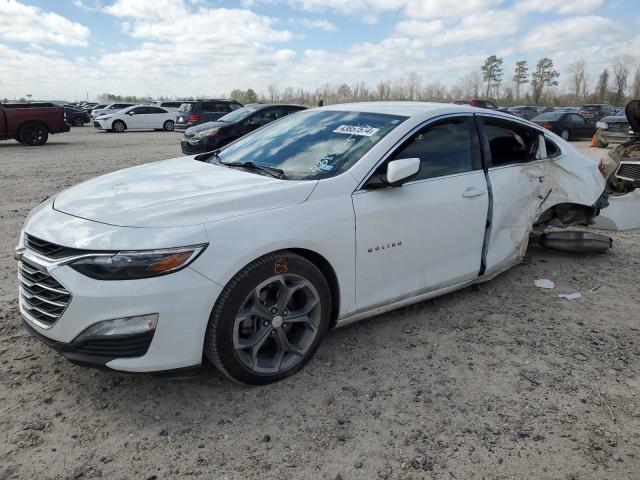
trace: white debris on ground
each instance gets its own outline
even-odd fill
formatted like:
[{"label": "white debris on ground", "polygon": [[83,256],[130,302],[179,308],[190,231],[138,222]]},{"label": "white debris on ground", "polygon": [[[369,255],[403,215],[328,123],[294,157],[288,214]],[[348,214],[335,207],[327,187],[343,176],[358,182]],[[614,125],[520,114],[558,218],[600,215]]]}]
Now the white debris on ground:
[{"label": "white debris on ground", "polygon": [[558,297],[570,300],[574,300],[582,298],[582,294],[578,292],[574,292],[576,293],[563,294],[559,294]]},{"label": "white debris on ground", "polygon": [[534,281],[535,286],[539,288],[546,289],[552,289],[555,287],[555,283],[551,280],[547,279],[538,279]]}]

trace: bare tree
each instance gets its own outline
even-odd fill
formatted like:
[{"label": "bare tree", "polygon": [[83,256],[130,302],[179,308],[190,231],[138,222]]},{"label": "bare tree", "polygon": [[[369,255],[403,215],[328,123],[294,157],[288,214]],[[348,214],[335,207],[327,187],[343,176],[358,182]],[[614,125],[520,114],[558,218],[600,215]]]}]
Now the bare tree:
[{"label": "bare tree", "polygon": [[634,61],[633,57],[627,54],[620,54],[615,57],[612,66],[615,81],[617,102],[620,103],[624,98],[624,94],[627,84],[627,82],[631,67],[633,65]]},{"label": "bare tree", "polygon": [[608,86],[609,74],[608,69],[605,68],[599,77],[596,89],[596,94],[600,102],[604,101],[606,97]]},{"label": "bare tree", "polygon": [[420,76],[414,71],[413,71],[408,74],[406,85],[406,93],[409,100],[417,100],[419,99],[421,80]]},{"label": "bare tree", "polygon": [[278,101],[279,97],[279,92],[278,87],[274,84],[270,84],[267,88],[269,96],[271,102],[275,102]]},{"label": "bare tree", "polygon": [[571,63],[569,67],[570,80],[575,97],[575,101],[577,102],[580,96],[581,92],[585,86],[585,70],[586,62],[582,59],[578,59]]},{"label": "bare tree", "polygon": [[389,99],[391,86],[390,87],[390,82],[389,80],[385,80],[379,82],[376,88],[378,100],[382,101],[387,100]]}]

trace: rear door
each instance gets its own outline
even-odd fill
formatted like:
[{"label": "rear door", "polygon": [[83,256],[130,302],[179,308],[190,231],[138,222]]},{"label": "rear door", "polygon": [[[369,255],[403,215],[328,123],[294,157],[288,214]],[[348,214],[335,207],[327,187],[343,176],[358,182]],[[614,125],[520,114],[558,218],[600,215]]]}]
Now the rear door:
[{"label": "rear door", "polygon": [[518,263],[525,254],[530,230],[551,191],[553,180],[549,174],[548,159],[538,159],[538,150],[540,133],[535,129],[516,121],[482,115],[478,116],[485,157],[487,161],[489,182],[492,193],[492,203],[490,221],[490,229],[485,247],[485,267],[487,273]]},{"label": "rear door", "polygon": [[484,171],[481,166],[480,147],[472,115],[456,115],[432,122],[417,130],[393,152],[372,175],[384,174],[388,161],[405,158],[421,158],[420,172],[416,178],[401,186],[375,189],[365,184],[352,195],[356,221],[356,233],[357,307],[362,309],[385,304],[474,279],[479,275],[488,206],[488,194]]},{"label": "rear door", "polygon": [[145,122],[146,128],[157,129],[163,128],[164,122],[168,119],[169,112],[163,108],[151,106],[147,108],[148,112],[145,116],[146,118]]}]

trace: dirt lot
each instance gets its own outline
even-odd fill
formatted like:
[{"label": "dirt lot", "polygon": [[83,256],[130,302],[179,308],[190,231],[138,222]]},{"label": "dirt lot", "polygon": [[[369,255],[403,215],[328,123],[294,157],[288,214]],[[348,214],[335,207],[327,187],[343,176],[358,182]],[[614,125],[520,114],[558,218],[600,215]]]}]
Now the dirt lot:
[{"label": "dirt lot", "polygon": [[[26,148],[12,141],[0,144],[0,478],[79,478],[156,479],[180,478],[237,479],[560,479],[639,479],[640,464],[640,289],[639,232],[614,234],[615,246],[610,254],[590,256],[569,255],[531,247],[529,261],[487,283],[332,332],[310,365],[294,378],[263,388],[238,387],[207,367],[179,378],[125,375],[95,371],[73,366],[23,331],[17,308],[16,268],[10,253],[27,212],[48,195],[101,173],[179,154],[179,133],[152,132],[108,134],[85,127],[52,137],[46,147]],[[534,288],[534,279],[553,279],[555,290]],[[580,300],[563,300],[558,293],[581,292]],[[592,156],[602,153],[585,147]]]}]

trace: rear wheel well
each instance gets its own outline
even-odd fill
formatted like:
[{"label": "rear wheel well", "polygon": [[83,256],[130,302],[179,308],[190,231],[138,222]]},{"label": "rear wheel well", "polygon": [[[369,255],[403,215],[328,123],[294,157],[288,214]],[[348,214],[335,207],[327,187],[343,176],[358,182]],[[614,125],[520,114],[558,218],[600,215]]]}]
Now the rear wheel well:
[{"label": "rear wheel well", "polygon": [[293,248],[288,250],[301,256],[312,262],[317,267],[318,267],[326,279],[330,290],[332,303],[331,314],[331,328],[335,327],[339,315],[340,307],[340,294],[337,276],[331,264],[321,255],[311,250],[300,248]]},{"label": "rear wheel well", "polygon": [[543,212],[533,225],[534,230],[542,230],[548,227],[554,227],[563,228],[572,225],[580,225],[587,226],[593,223],[592,219],[599,214],[600,209],[596,206],[590,206],[572,203],[564,203],[555,205]]}]

